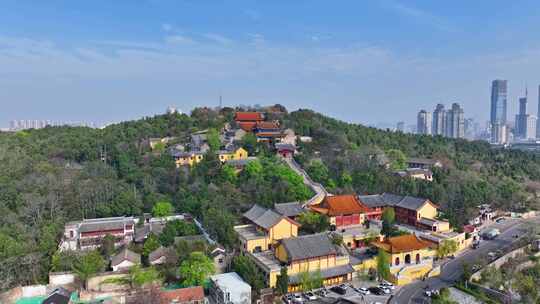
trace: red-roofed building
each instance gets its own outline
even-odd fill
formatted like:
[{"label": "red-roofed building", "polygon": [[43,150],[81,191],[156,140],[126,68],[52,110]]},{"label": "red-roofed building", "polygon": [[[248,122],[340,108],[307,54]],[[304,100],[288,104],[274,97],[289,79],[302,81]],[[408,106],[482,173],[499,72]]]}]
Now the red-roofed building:
[{"label": "red-roofed building", "polygon": [[206,304],[203,287],[199,286],[194,287],[184,288],[172,290],[164,290],[160,292],[160,304],[172,304],[170,303],[179,304]]},{"label": "red-roofed building", "polygon": [[240,122],[254,122],[263,121],[264,117],[263,113],[257,112],[236,112],[235,115],[235,121]]},{"label": "red-roofed building", "polygon": [[362,224],[365,218],[365,214],[369,212],[369,208],[360,202],[356,196],[352,195],[338,195],[334,196],[327,196],[322,203],[311,207],[312,210],[319,213],[324,214],[328,216],[331,224],[336,226],[337,228],[342,227]]}]

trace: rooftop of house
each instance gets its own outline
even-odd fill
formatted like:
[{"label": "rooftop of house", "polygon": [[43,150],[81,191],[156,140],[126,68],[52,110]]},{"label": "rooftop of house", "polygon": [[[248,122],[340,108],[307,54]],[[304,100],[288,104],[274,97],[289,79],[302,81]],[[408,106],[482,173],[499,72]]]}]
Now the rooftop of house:
[{"label": "rooftop of house", "polygon": [[141,260],[141,255],[130,250],[126,248],[123,248],[118,254],[114,255],[111,259],[111,266],[116,266],[120,264],[124,261],[129,261],[136,264],[140,264]]},{"label": "rooftop of house", "polygon": [[53,290],[41,303],[44,304],[66,304],[70,303],[71,296],[71,292],[65,289],[65,288],[60,287]]},{"label": "rooftop of house", "polygon": [[274,209],[280,214],[284,216],[291,217],[295,217],[306,211],[306,210],[302,208],[302,204],[299,202],[290,202],[288,203],[274,204]]},{"label": "rooftop of house", "polygon": [[292,144],[284,143],[277,143],[276,142],[275,147],[278,151],[284,151],[282,150],[291,151],[295,151],[297,147]]},{"label": "rooftop of house", "polygon": [[359,195],[358,200],[367,206],[371,208],[384,207],[399,207],[411,210],[418,210],[422,207],[427,203],[431,204],[437,208],[437,206],[429,200],[424,198],[420,198],[408,196],[403,196],[385,193],[381,194],[371,195]]},{"label": "rooftop of house", "polygon": [[168,248],[161,246],[160,247],[153,251],[148,255],[148,258],[149,262],[153,262],[165,256],[165,257],[169,254],[171,250],[175,250],[174,249]]},{"label": "rooftop of house", "polygon": [[376,241],[372,243],[374,246],[382,249],[390,253],[400,253],[431,248],[434,246],[431,242],[425,241],[419,238],[413,234],[409,234],[400,236],[388,238],[381,242],[380,241]]},{"label": "rooftop of house", "polygon": [[235,120],[238,121],[260,121],[264,120],[264,116],[263,113],[259,112],[236,112],[235,115]]},{"label": "rooftop of house", "polygon": [[194,286],[196,287],[191,287],[172,290],[161,290],[159,295],[160,303],[161,304],[180,303],[184,303],[194,301],[200,301],[204,300],[204,290],[202,286]]},{"label": "rooftop of house", "polygon": [[272,121],[260,121],[256,123],[255,128],[262,129],[278,129],[280,128],[279,123]]},{"label": "rooftop of house", "polygon": [[211,276],[210,279],[212,282],[222,290],[226,290],[230,292],[235,292],[240,293],[246,291],[251,291],[251,286],[244,281],[238,274],[234,272],[220,274]]},{"label": "rooftop of house", "polygon": [[368,212],[368,207],[361,203],[356,196],[352,195],[336,195],[334,196],[327,196],[321,204],[314,206],[313,210],[332,216],[350,214],[358,214]]},{"label": "rooftop of house", "polygon": [[296,237],[281,240],[281,243],[287,253],[287,257],[289,262],[331,255],[337,255],[337,251],[334,245],[326,233],[315,234]]},{"label": "rooftop of house", "polygon": [[166,224],[167,223],[161,222],[154,222],[146,224],[145,224],[141,227],[135,227],[134,241],[137,242],[141,242],[148,237],[151,233],[157,235],[161,234]]},{"label": "rooftop of house", "polygon": [[282,263],[277,259],[274,252],[270,250],[269,250],[259,252],[253,253],[250,254],[255,258],[257,264],[260,265],[269,272],[272,271],[278,271],[282,268]]},{"label": "rooftop of house", "polygon": [[238,235],[240,235],[243,239],[247,240],[251,240],[260,239],[265,237],[265,233],[261,232],[263,231],[257,230],[256,226],[252,224],[248,224],[250,225],[245,225],[235,226],[234,229]]},{"label": "rooftop of house", "polygon": [[264,208],[258,205],[254,205],[250,210],[246,212],[243,216],[258,226],[268,230],[277,224],[283,219],[285,219],[290,222],[294,225],[299,226],[299,224],[276,212],[276,211]]},{"label": "rooftop of house", "polygon": [[85,219],[81,221],[75,221],[67,223],[66,226],[77,225],[79,226],[79,232],[91,232],[98,231],[115,230],[124,229],[124,225],[134,225],[135,222],[133,217],[111,217],[107,218]]}]

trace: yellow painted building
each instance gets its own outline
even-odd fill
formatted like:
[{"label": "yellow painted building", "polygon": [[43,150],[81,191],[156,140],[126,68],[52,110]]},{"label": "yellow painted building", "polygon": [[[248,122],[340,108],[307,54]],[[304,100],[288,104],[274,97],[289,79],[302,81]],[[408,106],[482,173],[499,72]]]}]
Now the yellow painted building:
[{"label": "yellow painted building", "polygon": [[398,285],[402,285],[407,284],[417,279],[421,279],[429,275],[433,268],[433,259],[436,253],[434,244],[423,240],[414,235],[406,235],[389,238],[383,241],[378,241],[371,243],[376,247],[387,252],[390,258],[390,263],[391,281]]},{"label": "yellow painted building", "polygon": [[177,168],[181,166],[192,166],[202,161],[204,156],[204,154],[200,152],[174,152],[173,155],[175,162]]},{"label": "yellow painted building", "polygon": [[[184,166],[192,166],[200,162],[204,159],[204,153],[199,151],[195,152],[183,152],[179,151],[177,152],[173,152],[173,156],[177,167]],[[229,160],[239,160],[248,158],[248,152],[241,147],[233,151],[223,150],[216,152],[219,159],[222,163],[224,163]]]},{"label": "yellow painted building", "polygon": [[234,227],[239,237],[242,246],[242,250],[250,253],[254,253],[269,250],[271,250],[273,245],[276,245],[279,240],[287,238],[296,237],[298,233],[299,224],[293,220],[286,217],[272,210],[266,209],[255,204],[251,209],[244,214],[244,218],[248,220],[250,224],[236,226]]},{"label": "yellow painted building", "polygon": [[217,152],[219,160],[223,163],[229,160],[234,160],[247,159],[248,157],[248,152],[244,149],[240,147],[240,148],[237,149],[233,151],[223,150]]},{"label": "yellow painted building", "polygon": [[[296,291],[301,289],[301,279],[302,273],[307,273],[312,276],[319,273],[323,280],[323,285],[331,285],[340,283],[351,280],[354,270],[350,264],[349,255],[341,253],[331,241],[327,233],[321,233],[319,234],[307,235],[299,237],[286,239],[281,240],[275,250],[275,256],[280,265],[286,265],[289,278],[289,291]],[[269,287],[275,287],[279,272],[275,272],[270,273]]]}]

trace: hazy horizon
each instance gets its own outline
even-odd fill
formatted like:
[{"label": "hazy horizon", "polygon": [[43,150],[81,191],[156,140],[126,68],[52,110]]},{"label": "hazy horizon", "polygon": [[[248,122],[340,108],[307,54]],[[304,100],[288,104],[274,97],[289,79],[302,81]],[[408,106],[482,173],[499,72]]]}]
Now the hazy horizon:
[{"label": "hazy horizon", "polygon": [[527,84],[529,91],[529,113],[536,115],[540,80],[540,33],[534,29],[540,27],[540,5],[531,0],[514,3],[503,1],[463,1],[451,2],[380,0],[367,3],[344,1],[338,5],[325,1],[259,3],[255,1],[226,1],[218,2],[151,0],[131,1],[111,1],[99,0],[85,3],[60,0],[41,2],[6,0],[1,11],[0,44],[0,127],[8,127],[9,121],[25,119],[95,122],[99,124],[129,120],[164,112],[169,105],[187,111],[196,106],[218,106],[220,94],[225,106],[244,104],[282,104],[291,109],[308,108],[342,120],[366,124],[406,122],[413,123],[420,108],[432,111],[437,103],[462,103],[466,117],[474,117],[480,124],[488,120],[491,80],[506,78],[509,82],[509,119],[516,111],[519,97],[523,95]]}]

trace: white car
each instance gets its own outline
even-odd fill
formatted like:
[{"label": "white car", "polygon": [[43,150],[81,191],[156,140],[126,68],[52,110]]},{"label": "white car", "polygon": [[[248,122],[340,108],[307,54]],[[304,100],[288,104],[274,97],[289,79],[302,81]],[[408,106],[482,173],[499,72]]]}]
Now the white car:
[{"label": "white car", "polygon": [[383,281],[384,282],[381,282],[379,286],[382,288],[386,288],[392,290],[396,289],[395,288],[395,286],[391,283]]},{"label": "white car", "polygon": [[296,293],[298,294],[294,294],[293,297],[293,303],[303,303],[303,299],[301,295],[302,294]]},{"label": "white car", "polygon": [[367,295],[371,294],[369,290],[368,289],[364,287],[359,287],[361,288],[355,288],[355,291],[363,295]]},{"label": "white car", "polygon": [[304,297],[309,300],[312,301],[316,300],[319,298],[312,292],[306,292],[305,294],[304,292]]}]

